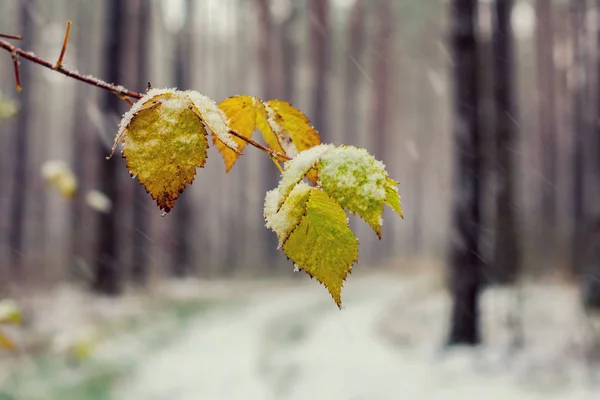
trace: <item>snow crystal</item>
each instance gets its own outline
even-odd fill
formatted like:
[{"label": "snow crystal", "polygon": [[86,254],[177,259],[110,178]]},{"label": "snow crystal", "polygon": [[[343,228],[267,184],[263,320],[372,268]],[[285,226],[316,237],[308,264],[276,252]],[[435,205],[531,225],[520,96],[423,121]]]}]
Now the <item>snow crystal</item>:
[{"label": "snow crystal", "polygon": [[186,91],[185,93],[189,97],[200,113],[202,118],[212,133],[224,143],[228,147],[236,151],[238,147],[229,131],[227,118],[224,113],[220,110],[215,102],[210,98],[195,91]]},{"label": "snow crystal", "polygon": [[294,186],[307,174],[309,170],[317,164],[325,153],[335,148],[335,146],[328,144],[322,144],[301,152],[290,161],[286,162],[283,176],[278,187],[280,196],[278,200],[278,207],[281,206]]},{"label": "snow crystal", "polygon": [[300,270],[299,266],[298,265],[294,263],[294,272],[299,272]]}]

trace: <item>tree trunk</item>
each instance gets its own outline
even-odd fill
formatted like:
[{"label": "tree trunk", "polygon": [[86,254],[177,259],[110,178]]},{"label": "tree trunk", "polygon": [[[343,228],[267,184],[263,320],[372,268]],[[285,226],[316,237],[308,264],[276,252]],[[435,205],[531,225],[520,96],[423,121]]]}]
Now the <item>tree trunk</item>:
[{"label": "tree trunk", "polygon": [[328,61],[328,52],[329,30],[328,24],[329,6],[329,0],[310,0],[309,5],[309,33],[310,37],[309,41],[311,50],[310,56],[313,64],[312,69],[313,76],[311,121],[313,125],[321,133],[321,141],[325,143],[328,141],[326,129],[328,97],[327,83]]},{"label": "tree trunk", "polygon": [[589,137],[588,132],[586,87],[587,83],[586,58],[587,50],[586,46],[587,42],[586,16],[587,6],[586,0],[571,0],[570,9],[573,34],[573,66],[574,70],[573,101],[574,106],[573,117],[572,190],[572,234],[571,257],[571,273],[580,274],[583,262],[582,255],[584,250],[585,208],[584,174],[585,170],[585,150],[586,142]]},{"label": "tree trunk", "polygon": [[[109,295],[117,295],[122,291],[120,271],[118,263],[118,232],[114,209],[118,204],[117,168],[119,159],[115,158],[99,163],[100,170],[98,176],[100,189],[112,202],[113,208],[112,212],[100,213],[99,217],[97,245],[93,286],[93,290],[99,293]],[[127,22],[124,17],[124,3],[120,0],[109,0],[107,8],[107,13],[104,54],[105,66],[105,79],[110,82],[119,82],[123,56],[121,45],[123,37],[123,28]],[[120,115],[122,110],[120,108],[122,100],[112,93],[107,92],[103,94],[103,108],[106,113]],[[106,156],[107,150],[99,139],[98,148],[98,156],[101,160]]]},{"label": "tree trunk", "polygon": [[556,263],[557,207],[556,191],[557,177],[557,148],[556,127],[557,123],[554,78],[555,71],[554,60],[554,28],[552,10],[552,2],[547,0],[536,0],[535,4],[537,22],[536,27],[537,73],[538,106],[539,112],[539,140],[541,152],[541,164],[542,178],[540,183],[541,187],[540,212],[538,218],[540,229],[539,242],[536,247],[536,253],[540,254],[543,266],[551,266]]},{"label": "tree trunk", "polygon": [[[148,237],[149,231],[148,220],[149,216],[147,209],[144,205],[147,201],[147,193],[141,185],[136,184],[133,193],[132,221],[133,229],[132,233],[131,274],[131,279],[134,285],[144,285],[148,278]],[[135,47],[131,48],[134,58],[129,66],[131,74],[131,82],[140,90],[147,86],[149,54],[148,44],[149,26],[151,22],[151,4],[144,0],[129,1],[134,5],[127,4],[132,10],[130,24],[135,21],[132,34],[135,35]]]},{"label": "tree trunk", "polygon": [[295,34],[296,36],[295,28],[299,13],[298,3],[292,1],[290,5],[291,8],[290,13],[282,23],[280,27],[282,67],[283,73],[283,89],[282,98],[287,101],[294,103],[296,99],[295,94],[296,72],[298,47],[296,41]]},{"label": "tree trunk", "polygon": [[385,141],[388,134],[389,112],[390,74],[393,33],[392,32],[392,10],[388,0],[381,0],[377,14],[378,18],[377,31],[375,35],[374,68],[374,72],[373,99],[374,109],[372,113],[373,118],[371,126],[373,128],[372,133],[375,142],[373,148],[374,156],[378,159],[384,159]]},{"label": "tree trunk", "polygon": [[[177,207],[173,209],[174,226],[174,230],[172,267],[171,271],[172,275],[179,278],[183,278],[189,275],[192,269],[192,252],[190,246],[190,238],[193,237],[192,232],[192,211],[189,197],[190,193],[183,193],[177,203]],[[185,5],[186,8],[184,24],[176,37],[174,61],[174,76],[175,86],[181,90],[186,90],[190,85],[190,64],[193,59],[192,54],[191,39],[193,7],[194,0],[186,0]]]},{"label": "tree trunk", "polygon": [[[583,304],[586,310],[600,311],[600,278],[600,209],[596,206],[594,219],[595,221],[587,230],[585,241],[586,246],[585,255],[584,273],[582,276],[582,298]],[[593,183],[594,196],[600,196],[600,124],[597,124],[595,128],[594,156],[595,164],[591,167],[594,168]],[[600,121],[600,21],[596,21],[597,51],[596,58],[598,73],[598,77],[596,82],[598,94],[596,108],[596,121]],[[600,13],[600,0],[596,0],[596,13]]]},{"label": "tree trunk", "polygon": [[513,0],[495,0],[493,21],[494,79],[495,127],[494,131],[496,160],[495,177],[496,184],[495,197],[495,237],[494,251],[490,270],[493,275],[493,281],[501,284],[514,283],[520,267],[520,243],[515,212],[516,197],[515,192],[515,172],[516,162],[515,151],[518,146],[517,133],[517,127],[515,123],[515,114],[513,80],[513,61],[514,57],[512,33],[510,18],[513,4]]},{"label": "tree trunk", "polygon": [[450,328],[447,345],[465,344],[474,346],[480,342],[479,317],[479,297],[481,286],[481,261],[479,257],[480,221],[480,174],[481,170],[480,143],[480,133],[478,123],[479,102],[478,93],[478,64],[476,30],[477,22],[477,0],[453,0],[450,8],[451,12],[451,49],[454,62],[453,69],[454,91],[454,118],[453,129],[455,158],[453,183],[454,191],[452,199],[452,227],[449,258],[450,276],[450,285],[453,301]]},{"label": "tree trunk", "polygon": [[354,5],[351,11],[349,20],[347,46],[347,55],[348,59],[345,65],[345,76],[344,81],[345,93],[344,97],[345,127],[344,132],[346,136],[348,144],[358,145],[359,137],[359,103],[361,72],[361,63],[365,47],[365,28],[366,0],[357,0]]},{"label": "tree trunk", "polygon": [[[13,277],[17,279],[22,275],[25,225],[26,210],[25,209],[28,183],[27,178],[29,121],[31,117],[30,109],[32,89],[23,90],[19,96],[20,108],[16,118],[16,128],[14,132],[14,149],[12,153],[13,163],[12,197],[9,216],[10,220],[8,241],[9,247],[9,263]],[[19,9],[20,24],[21,34],[23,38],[19,45],[28,50],[32,46],[32,40],[34,36],[34,28],[29,9],[31,5],[27,2],[21,2]],[[31,63],[23,62],[19,65],[20,79],[22,83],[31,82],[30,75]]]}]

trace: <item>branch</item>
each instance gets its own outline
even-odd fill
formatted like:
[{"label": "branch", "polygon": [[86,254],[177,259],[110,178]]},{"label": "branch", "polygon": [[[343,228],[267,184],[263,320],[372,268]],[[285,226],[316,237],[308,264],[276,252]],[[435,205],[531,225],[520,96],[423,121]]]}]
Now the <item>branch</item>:
[{"label": "branch", "polygon": [[[141,99],[144,94],[129,90],[120,85],[115,85],[89,75],[83,75],[78,72],[67,69],[62,66],[62,62],[67,45],[71,23],[69,20],[63,45],[58,61],[54,64],[20,48],[4,40],[0,39],[0,47],[11,53],[13,60],[17,90],[21,92],[21,88],[18,65],[20,57],[41,66],[55,71],[68,77],[113,93],[114,93],[132,106],[131,98],[136,99]],[[273,150],[261,144],[234,131],[229,131],[230,134],[242,140],[260,150],[279,160],[291,160],[291,157]],[[0,38],[14,39],[17,40],[22,38],[20,36],[4,34],[0,34]]]}]

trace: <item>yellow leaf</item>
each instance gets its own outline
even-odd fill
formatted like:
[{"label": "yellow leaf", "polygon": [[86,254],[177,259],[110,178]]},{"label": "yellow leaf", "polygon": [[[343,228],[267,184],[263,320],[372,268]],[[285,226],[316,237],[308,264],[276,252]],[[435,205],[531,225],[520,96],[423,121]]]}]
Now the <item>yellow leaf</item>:
[{"label": "yellow leaf", "polygon": [[[276,138],[267,121],[267,112],[263,104],[258,98],[244,95],[230,97],[219,104],[219,108],[227,118],[230,129],[247,138],[251,138],[256,128],[260,130],[268,147],[275,151],[283,153]],[[231,150],[219,138],[213,137],[214,141],[224,160],[228,173],[237,159],[239,154]],[[248,144],[241,139],[234,137],[233,139],[237,145],[240,152]]]},{"label": "yellow leaf", "polygon": [[[255,97],[243,95],[238,95],[226,99],[219,104],[219,108],[224,114],[228,121],[229,128],[246,138],[251,138],[256,128],[261,132],[268,147],[280,153],[284,153],[272,128],[268,121],[268,114],[264,105],[261,100]],[[240,155],[230,149],[218,138],[214,137],[214,142],[217,146],[224,160],[227,173],[229,171],[239,156]],[[233,137],[240,151],[248,144],[241,139]]]},{"label": "yellow leaf", "polygon": [[[291,138],[291,140],[297,152],[306,150],[320,144],[320,137],[318,132],[311,124],[308,118],[300,111],[295,108],[288,102],[280,100],[269,100],[267,103],[267,110],[271,109],[274,113],[274,119]],[[296,154],[289,154],[282,143],[282,146],[288,156],[295,157]],[[287,139],[281,139],[286,141]]]},{"label": "yellow leaf", "polygon": [[0,330],[0,348],[2,348],[9,351],[14,351],[16,347],[14,342],[7,336],[2,332]]},{"label": "yellow leaf", "polygon": [[203,167],[206,161],[208,144],[205,122],[186,92],[166,91],[152,89],[124,116],[116,142],[123,136],[123,155],[131,175],[137,178],[165,213],[172,209],[176,200],[188,184],[193,182],[197,167]]},{"label": "yellow leaf", "polygon": [[358,241],[348,226],[348,221],[346,213],[340,205],[323,191],[315,188],[311,188],[305,206],[305,213],[298,225],[289,236],[283,245],[287,257],[291,259],[299,269],[303,270],[316,279],[326,287],[337,305],[341,308],[341,292],[344,281],[351,270],[352,264],[358,260]]},{"label": "yellow leaf", "polygon": [[[319,136],[317,132],[311,125],[307,117],[301,112],[293,107],[290,103],[279,100],[271,100],[265,103],[255,97],[240,95],[228,98],[218,105],[228,120],[229,128],[246,138],[251,138],[255,128],[260,131],[268,147],[275,151],[286,155],[292,158],[302,151],[319,144]],[[226,171],[229,171],[237,159],[238,154],[230,150],[215,137],[215,141],[225,161]],[[234,138],[240,150],[246,146],[246,142],[238,138]],[[308,177],[315,185],[317,181],[316,172],[311,172]]]}]

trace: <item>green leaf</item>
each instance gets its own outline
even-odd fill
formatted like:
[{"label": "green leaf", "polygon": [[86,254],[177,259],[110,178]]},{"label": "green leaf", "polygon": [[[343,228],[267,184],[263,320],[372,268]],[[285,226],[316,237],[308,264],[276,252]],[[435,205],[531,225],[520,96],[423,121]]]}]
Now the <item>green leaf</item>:
[{"label": "green leaf", "polygon": [[401,202],[397,187],[398,183],[390,178],[386,178],[385,186],[386,196],[385,200],[385,204],[391,208],[403,219],[403,213],[401,207]]},{"label": "green leaf", "polygon": [[306,198],[305,214],[283,245],[283,249],[289,259],[293,261],[297,267],[316,279],[326,287],[337,305],[341,308],[341,291],[347,275],[351,270],[352,264],[358,260],[358,241],[348,226],[348,218],[342,207],[321,190],[313,188],[308,191],[308,196],[304,196],[304,191],[301,197],[291,195],[289,200],[295,201]]},{"label": "green leaf", "polygon": [[361,216],[373,229],[381,239],[381,231],[383,207],[385,198],[385,183],[387,176],[384,165],[369,154],[366,150],[348,146],[344,146],[331,149],[322,155],[320,165],[318,169],[320,184],[328,194],[351,212]]}]

